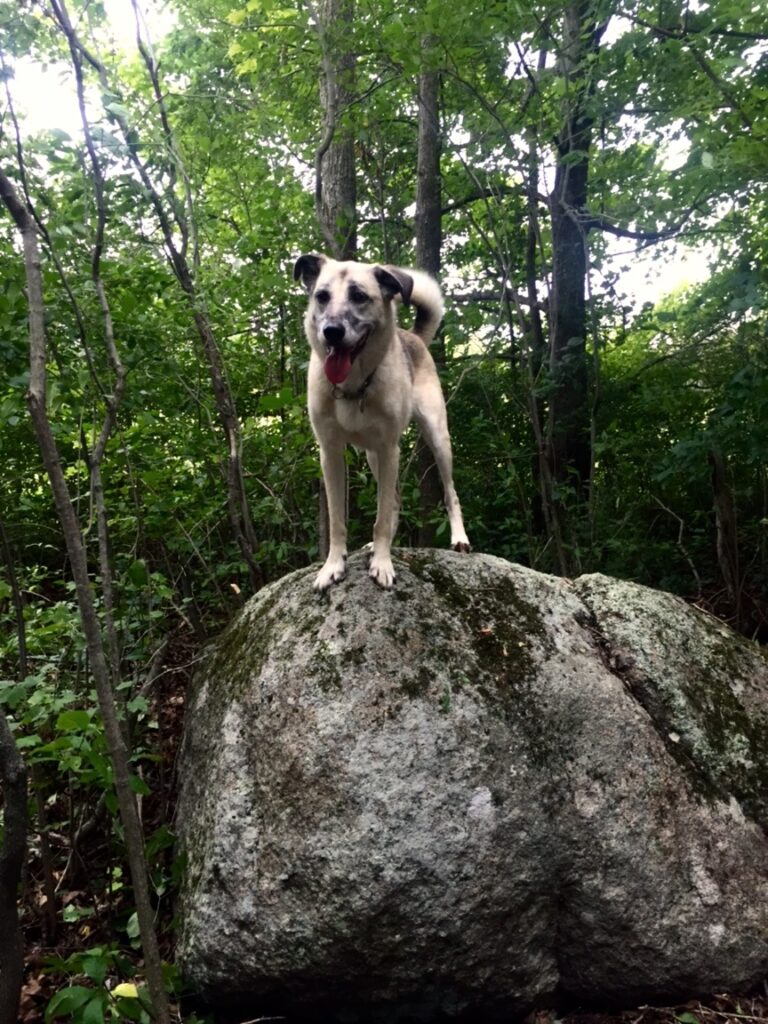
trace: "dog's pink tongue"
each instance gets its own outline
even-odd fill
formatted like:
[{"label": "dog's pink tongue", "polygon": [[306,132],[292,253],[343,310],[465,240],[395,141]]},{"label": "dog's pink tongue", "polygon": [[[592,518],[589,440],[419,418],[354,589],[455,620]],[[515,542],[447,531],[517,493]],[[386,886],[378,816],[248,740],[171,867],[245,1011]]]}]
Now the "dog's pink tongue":
[{"label": "dog's pink tongue", "polygon": [[325,373],[330,382],[336,385],[340,384],[345,381],[350,372],[352,363],[349,352],[343,349],[333,349],[326,358],[324,365]]}]

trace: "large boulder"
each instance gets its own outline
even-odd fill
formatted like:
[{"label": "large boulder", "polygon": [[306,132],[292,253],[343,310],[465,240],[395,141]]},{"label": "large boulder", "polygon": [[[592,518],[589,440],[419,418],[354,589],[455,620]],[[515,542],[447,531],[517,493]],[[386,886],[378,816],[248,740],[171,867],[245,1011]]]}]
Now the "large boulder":
[{"label": "large boulder", "polygon": [[313,569],[291,574],[255,596],[207,654],[190,695],[180,767],[179,837],[187,860],[178,958],[191,989],[206,1003],[256,1016],[270,1012],[317,1020],[429,1020],[465,1014],[476,1020],[506,1019],[552,999],[612,1003],[674,998],[751,985],[768,973],[768,663],[759,649],[676,597],[594,574],[567,582],[487,556],[416,550],[396,552],[397,586],[384,592],[367,577],[362,553],[350,558],[348,578],[320,598],[312,592]]}]

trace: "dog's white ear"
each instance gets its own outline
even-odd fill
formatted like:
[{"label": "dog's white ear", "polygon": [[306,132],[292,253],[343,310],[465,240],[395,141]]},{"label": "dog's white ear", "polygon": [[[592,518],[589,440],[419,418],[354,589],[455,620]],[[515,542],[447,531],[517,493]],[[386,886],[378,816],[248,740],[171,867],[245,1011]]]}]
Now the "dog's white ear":
[{"label": "dog's white ear", "polygon": [[385,298],[390,299],[399,294],[404,305],[409,305],[413,288],[413,278],[408,274],[400,269],[390,265],[384,266],[375,266],[372,271],[379,284]]},{"label": "dog's white ear", "polygon": [[326,260],[326,256],[314,254],[305,254],[299,257],[294,266],[293,276],[295,280],[301,280],[308,292],[312,290],[320,273],[322,267]]}]

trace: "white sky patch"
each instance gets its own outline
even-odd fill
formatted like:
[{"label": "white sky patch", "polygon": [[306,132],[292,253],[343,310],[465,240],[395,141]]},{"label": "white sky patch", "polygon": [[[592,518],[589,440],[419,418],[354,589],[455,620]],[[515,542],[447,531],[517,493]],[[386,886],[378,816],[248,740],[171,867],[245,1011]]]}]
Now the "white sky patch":
[{"label": "white sky patch", "polygon": [[[130,50],[135,48],[136,32],[136,25],[133,7],[130,0],[103,0],[108,20],[116,41],[121,49]],[[156,43],[175,25],[175,17],[166,5],[148,4],[139,4],[139,12],[147,32],[143,33],[145,39],[148,31],[150,42]]]},{"label": "white sky patch", "polygon": [[17,115],[21,122],[24,135],[34,135],[46,130],[57,129],[62,130],[74,137],[78,134],[81,125],[73,76],[70,71],[62,66],[50,65],[46,68],[28,59],[24,59],[15,63],[14,75],[9,84]]},{"label": "white sky patch", "polygon": [[611,17],[601,41],[601,46],[607,48],[614,44],[620,38],[633,28],[632,23],[628,18],[619,15]]},{"label": "white sky patch", "polygon": [[744,51],[742,65],[735,73],[735,77],[742,77],[751,73],[753,68],[768,54],[768,40],[762,40],[750,48]]},{"label": "white sky patch", "polygon": [[[652,245],[640,252],[628,249],[628,241],[616,238],[608,247],[608,258],[619,272],[616,291],[625,298],[636,312],[646,302],[657,304],[663,297],[686,287],[702,283],[710,277],[710,261],[715,257],[714,249],[703,245],[695,248],[671,241]],[[628,267],[623,272],[620,267]]]},{"label": "white sky patch", "polygon": [[[14,63],[14,74],[10,84],[11,94],[25,134],[29,135],[52,129],[63,130],[73,137],[79,137],[81,128],[74,77],[69,64],[49,64],[45,66],[28,58]],[[136,23],[131,0],[103,0],[107,18],[107,37],[118,50],[126,54],[136,53]],[[151,44],[157,44],[175,25],[175,15],[166,4],[148,4],[145,11],[140,4],[140,12]]]},{"label": "white sky patch", "polygon": [[689,138],[682,132],[682,122],[677,126],[671,126],[668,137],[661,145],[658,160],[659,165],[666,171],[671,172],[682,168],[685,164],[690,153],[691,145]]}]

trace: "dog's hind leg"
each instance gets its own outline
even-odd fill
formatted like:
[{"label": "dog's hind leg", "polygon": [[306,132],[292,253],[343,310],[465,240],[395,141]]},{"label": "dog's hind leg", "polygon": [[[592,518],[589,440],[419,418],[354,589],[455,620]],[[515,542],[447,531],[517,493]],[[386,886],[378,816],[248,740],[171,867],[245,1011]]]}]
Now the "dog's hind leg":
[{"label": "dog's hind leg", "polygon": [[451,545],[454,550],[468,552],[471,548],[464,527],[460,504],[453,482],[453,469],[452,452],[447,423],[447,416],[444,398],[436,381],[433,387],[430,381],[430,386],[420,389],[415,395],[414,417],[425,440],[434,456],[444,489],[444,500],[449,520],[451,535]]},{"label": "dog's hind leg", "polygon": [[388,588],[394,584],[395,574],[391,559],[391,546],[398,519],[399,503],[398,482],[399,460],[399,446],[393,446],[368,454],[368,460],[377,481],[377,516],[374,527],[373,550],[368,573],[381,587]]},{"label": "dog's hind leg", "polygon": [[346,475],[343,444],[321,445],[320,452],[323,476],[325,483],[328,506],[330,539],[328,556],[313,585],[315,591],[324,591],[332,584],[342,579],[346,573],[346,526],[345,491]]}]

